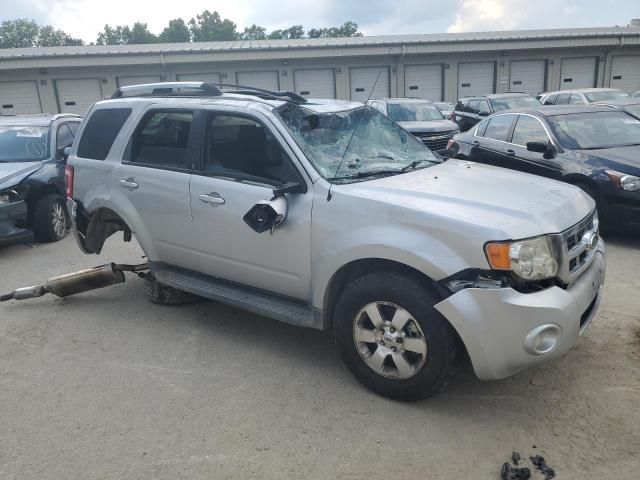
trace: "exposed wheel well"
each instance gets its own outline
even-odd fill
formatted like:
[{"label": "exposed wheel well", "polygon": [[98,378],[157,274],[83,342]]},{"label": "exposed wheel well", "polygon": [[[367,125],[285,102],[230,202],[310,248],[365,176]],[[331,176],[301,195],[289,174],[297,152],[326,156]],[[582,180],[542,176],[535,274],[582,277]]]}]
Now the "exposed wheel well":
[{"label": "exposed wheel well", "polygon": [[130,228],[122,218],[117,213],[110,209],[106,208],[102,208],[93,214],[88,222],[85,232],[85,248],[88,252],[98,254],[100,253],[106,239],[118,231],[124,231],[123,241],[128,242],[131,240],[132,232]]}]

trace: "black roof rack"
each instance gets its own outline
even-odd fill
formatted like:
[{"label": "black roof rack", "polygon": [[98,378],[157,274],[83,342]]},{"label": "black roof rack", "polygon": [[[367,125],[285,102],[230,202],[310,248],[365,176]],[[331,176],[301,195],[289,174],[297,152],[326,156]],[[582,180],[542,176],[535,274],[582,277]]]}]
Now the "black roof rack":
[{"label": "black roof rack", "polygon": [[118,88],[111,97],[112,99],[134,97],[198,97],[221,96],[222,92],[214,84],[205,82],[164,82],[160,83],[155,83],[127,86]]},{"label": "black roof rack", "polygon": [[228,93],[250,95],[265,99],[273,99],[289,101],[293,103],[307,103],[308,101],[306,98],[293,92],[285,91],[273,91],[254,87],[231,84],[217,84],[222,87],[233,87],[233,89],[223,89],[223,93]]}]

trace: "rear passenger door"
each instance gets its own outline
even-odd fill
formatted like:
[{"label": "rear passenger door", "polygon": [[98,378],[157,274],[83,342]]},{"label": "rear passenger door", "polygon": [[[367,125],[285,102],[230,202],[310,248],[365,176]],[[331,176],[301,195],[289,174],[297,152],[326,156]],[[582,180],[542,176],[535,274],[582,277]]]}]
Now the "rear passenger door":
[{"label": "rear passenger door", "polygon": [[479,136],[475,137],[474,141],[477,143],[472,151],[470,160],[482,163],[509,168],[509,158],[505,152],[506,141],[509,137],[511,132],[512,126],[516,116],[515,114],[499,114],[489,118],[486,123],[481,124],[483,132],[478,131]]},{"label": "rear passenger door", "polygon": [[194,268],[197,264],[191,251],[193,243],[189,188],[190,174],[197,160],[199,145],[195,111],[186,109],[151,109],[144,114],[130,137],[121,163],[113,171],[114,193],[121,205],[130,205],[130,209],[125,209],[132,217],[132,226],[150,260]]},{"label": "rear passenger door", "polygon": [[515,125],[510,143],[505,150],[507,153],[514,152],[509,156],[513,156],[512,162],[517,162],[517,169],[528,173],[557,179],[561,178],[561,166],[557,156],[550,156],[543,153],[528,151],[525,145],[529,142],[541,142],[546,143],[550,142],[550,137],[539,119],[531,115],[520,114],[518,117]]}]

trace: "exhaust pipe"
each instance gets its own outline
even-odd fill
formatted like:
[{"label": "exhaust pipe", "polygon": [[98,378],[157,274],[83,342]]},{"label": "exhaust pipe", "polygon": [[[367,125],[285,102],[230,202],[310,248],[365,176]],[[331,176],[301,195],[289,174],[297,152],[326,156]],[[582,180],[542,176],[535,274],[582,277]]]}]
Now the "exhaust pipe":
[{"label": "exhaust pipe", "polygon": [[101,288],[120,283],[124,283],[125,280],[124,271],[129,271],[137,273],[141,276],[143,271],[148,269],[148,264],[131,265],[110,263],[108,264],[68,274],[53,277],[47,280],[46,284],[19,288],[8,294],[0,296],[0,302],[7,301],[13,299],[20,300],[39,297],[47,293],[51,293],[61,298]]}]

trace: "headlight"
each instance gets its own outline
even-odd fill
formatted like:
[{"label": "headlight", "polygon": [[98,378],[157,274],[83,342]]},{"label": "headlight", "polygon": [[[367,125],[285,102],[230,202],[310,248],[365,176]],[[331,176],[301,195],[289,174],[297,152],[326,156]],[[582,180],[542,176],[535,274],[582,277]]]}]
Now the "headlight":
[{"label": "headlight", "polygon": [[4,205],[16,202],[23,199],[24,194],[24,189],[18,186],[10,188],[0,191],[0,205]]},{"label": "headlight", "polygon": [[618,188],[627,191],[640,191],[640,177],[629,175],[619,172],[611,170],[606,170],[605,172]]},{"label": "headlight", "polygon": [[512,271],[521,278],[528,280],[540,280],[555,277],[558,271],[558,264],[553,254],[549,240],[546,235],[525,240],[510,242],[491,242],[486,244],[485,251],[488,262],[494,270],[507,270]]}]

